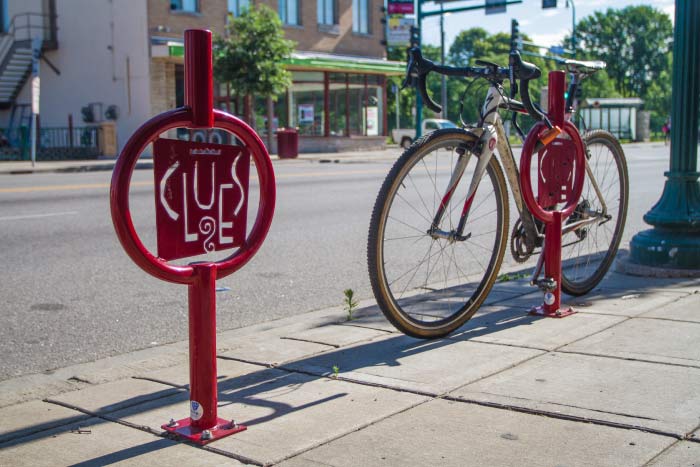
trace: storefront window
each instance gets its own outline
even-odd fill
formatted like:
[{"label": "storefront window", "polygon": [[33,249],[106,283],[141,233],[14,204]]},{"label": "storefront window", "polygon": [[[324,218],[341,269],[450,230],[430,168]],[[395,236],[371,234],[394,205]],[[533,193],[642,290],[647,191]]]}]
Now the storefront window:
[{"label": "storefront window", "polygon": [[[312,136],[316,137],[379,136],[384,135],[384,77],[379,75],[368,75],[353,73],[342,73],[296,71],[292,73],[292,86],[273,101],[273,132],[280,128],[298,128],[300,136]],[[226,84],[216,84],[214,92],[214,107],[239,115],[243,112],[242,97],[231,96],[230,90]],[[259,96],[254,99],[255,128],[262,138],[267,135],[267,98]],[[325,99],[326,77],[328,88],[327,100],[328,110],[326,115]],[[326,118],[328,122],[328,133],[326,134]]]},{"label": "storefront window", "polygon": [[329,73],[329,108],[330,136],[348,136],[349,133],[348,122],[349,124],[348,113],[347,74],[343,73]]},{"label": "storefront window", "polygon": [[289,97],[289,107],[288,111],[289,119],[292,127],[297,127],[300,135],[309,136],[324,136],[324,76],[323,72],[293,72],[292,76],[293,80],[293,85]]}]

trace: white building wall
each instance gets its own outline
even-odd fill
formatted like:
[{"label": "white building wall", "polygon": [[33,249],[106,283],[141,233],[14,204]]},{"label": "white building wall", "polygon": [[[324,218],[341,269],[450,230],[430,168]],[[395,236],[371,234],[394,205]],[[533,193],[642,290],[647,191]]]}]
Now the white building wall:
[{"label": "white building wall", "polygon": [[[42,60],[40,73],[41,83],[41,127],[67,127],[68,115],[72,115],[74,126],[83,126],[81,108],[91,103],[102,103],[103,111],[110,105],[117,105],[119,109],[117,124],[118,148],[122,147],[137,127],[150,117],[150,87],[149,76],[150,48],[148,31],[146,2],[142,0],[57,0],[58,49],[46,52],[46,57],[61,71],[59,76]],[[26,83],[17,99],[18,103],[31,103],[31,87]]]}]

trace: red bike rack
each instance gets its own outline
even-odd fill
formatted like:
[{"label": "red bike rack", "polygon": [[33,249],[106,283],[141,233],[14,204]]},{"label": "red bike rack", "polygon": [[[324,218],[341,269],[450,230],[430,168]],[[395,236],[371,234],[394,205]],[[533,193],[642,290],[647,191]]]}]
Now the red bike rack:
[{"label": "red bike rack", "polygon": [[[146,272],[161,280],[188,285],[189,315],[190,417],[164,424],[163,429],[198,444],[204,444],[246,429],[232,420],[225,420],[217,416],[216,325],[215,280],[228,276],[246,264],[260,248],[270,228],[275,206],[275,179],[270,157],[261,139],[247,124],[232,115],[213,109],[212,74],[212,32],[205,30],[186,30],[185,35],[185,106],[159,115],[146,122],[132,135],[119,156],[112,177],[110,192],[111,215],[118,238],[129,257]],[[150,143],[154,144],[154,172],[156,179],[156,223],[158,235],[158,257],[148,251],[136,233],[129,208],[129,190],[132,174],[138,158]],[[237,146],[200,143],[159,138],[162,133],[178,127],[183,128],[221,129],[233,134],[241,144]],[[245,239],[250,158],[255,162],[260,189],[260,197],[255,223]],[[217,262],[199,262],[186,265],[169,264],[169,260],[237,247],[231,256]],[[219,169],[230,165],[228,172]]]},{"label": "red bike rack", "polygon": [[[556,138],[551,138],[552,133],[543,121],[535,124],[528,134],[523,145],[520,163],[520,178],[523,200],[534,217],[545,223],[544,257],[545,277],[542,285],[545,290],[544,305],[532,308],[531,313],[549,317],[563,317],[575,312],[570,308],[561,311],[561,279],[562,271],[561,258],[563,221],[572,214],[582,193],[585,173],[585,147],[578,130],[573,123],[565,120],[565,101],[564,97],[566,77],[564,71],[551,71],[548,77],[548,116],[558,135]],[[538,152],[538,195],[536,200],[533,192],[530,171],[533,152]],[[563,208],[556,210],[556,205],[565,203]]]}]

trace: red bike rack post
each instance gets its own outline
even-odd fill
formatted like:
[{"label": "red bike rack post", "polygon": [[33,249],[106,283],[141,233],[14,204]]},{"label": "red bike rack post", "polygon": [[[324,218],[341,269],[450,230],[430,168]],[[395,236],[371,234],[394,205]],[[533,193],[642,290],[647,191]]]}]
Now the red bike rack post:
[{"label": "red bike rack post", "polygon": [[[275,206],[275,186],[274,173],[269,155],[261,139],[249,126],[234,116],[213,109],[211,31],[189,29],[185,34],[185,106],[154,117],[139,128],[127,142],[115,166],[110,189],[111,214],[116,233],[127,254],[143,270],[161,280],[188,285],[189,315],[190,417],[164,424],[163,429],[195,443],[204,444],[246,429],[244,425],[217,417],[216,332],[216,280],[231,274],[247,263],[260,248],[270,228]],[[158,257],[146,249],[135,231],[129,207],[129,188],[132,175],[139,155],[153,143]],[[173,128],[190,128],[221,129],[231,133],[241,142],[240,146],[199,143],[160,138],[162,134]],[[260,189],[258,210],[254,225],[246,237],[248,177],[251,157],[255,163]],[[167,261],[238,247],[232,255],[218,262],[200,262],[187,265],[174,265]]]},{"label": "red bike rack post", "polygon": [[[549,317],[562,317],[575,313],[572,309],[561,310],[561,283],[562,269],[561,258],[563,221],[575,210],[582,192],[585,173],[585,148],[577,128],[570,122],[565,120],[565,103],[564,94],[566,77],[564,71],[553,71],[549,73],[548,100],[548,116],[552,125],[562,130],[559,136],[549,142],[543,137],[549,128],[542,122],[538,122],[528,134],[524,143],[520,163],[520,179],[524,201],[533,216],[545,223],[544,258],[545,280],[537,284],[545,290],[544,305],[532,308],[531,313]],[[534,151],[538,151],[538,196],[535,200],[529,171]],[[565,202],[564,207],[557,211],[556,206]]]}]

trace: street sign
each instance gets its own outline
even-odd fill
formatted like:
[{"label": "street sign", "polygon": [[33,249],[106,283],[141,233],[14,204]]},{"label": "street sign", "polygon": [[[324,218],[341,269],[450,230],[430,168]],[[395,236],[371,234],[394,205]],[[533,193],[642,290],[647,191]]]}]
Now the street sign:
[{"label": "street sign", "polygon": [[157,249],[160,259],[171,260],[237,247],[243,244],[245,238],[247,214],[250,155],[246,148],[239,146],[208,144],[160,138],[154,144],[154,167],[156,210]]},{"label": "street sign", "polygon": [[414,0],[388,0],[388,7],[387,11],[389,15],[396,14],[414,14]]},{"label": "street sign", "polygon": [[32,102],[32,114],[40,114],[40,76],[35,76],[31,78]]},{"label": "street sign", "polygon": [[560,55],[564,54],[565,50],[563,46],[552,46],[548,49],[551,54]]},{"label": "street sign", "polygon": [[414,18],[407,18],[402,15],[394,15],[389,18],[387,36],[387,44],[390,46],[406,46],[410,43],[411,35],[411,28],[415,23]]},{"label": "street sign", "polygon": [[506,12],[506,0],[485,0],[485,15],[504,13]]},{"label": "street sign", "polygon": [[542,7],[543,9],[552,8],[556,8],[557,6],[557,0],[542,0]]}]

